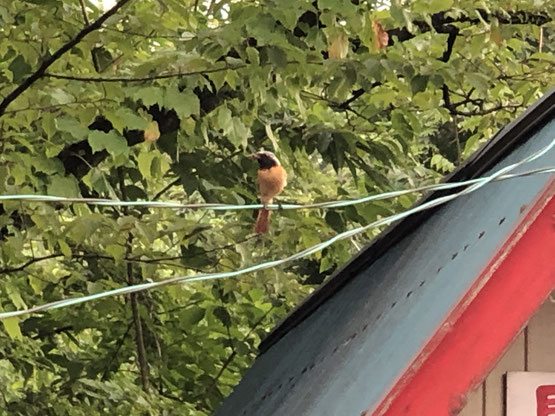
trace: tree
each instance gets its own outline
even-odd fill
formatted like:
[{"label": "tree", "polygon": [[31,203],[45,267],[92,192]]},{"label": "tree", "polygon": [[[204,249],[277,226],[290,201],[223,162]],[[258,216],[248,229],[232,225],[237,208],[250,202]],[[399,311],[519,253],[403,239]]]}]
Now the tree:
[{"label": "tree", "polygon": [[[553,34],[548,1],[467,2],[440,0],[395,1],[383,7],[363,0],[291,1],[286,8],[281,1],[175,1],[145,2],[122,0],[107,12],[89,0],[19,0],[0,5],[0,100],[1,193],[242,204],[256,202],[256,167],[245,155],[262,147],[275,151],[291,175],[281,201],[305,203],[347,198],[434,183],[552,85]],[[1,414],[211,414],[255,358],[257,343],[288,311],[378,232],[371,230],[290,265],[237,278],[174,286],[3,321],[5,331],[0,334]],[[0,309],[7,311],[146,281],[230,269],[288,256],[352,227],[406,209],[419,195],[334,210],[296,210],[275,213],[270,236],[253,236],[253,211],[176,210],[136,207],[111,208],[90,205],[3,201],[0,213]]]}]

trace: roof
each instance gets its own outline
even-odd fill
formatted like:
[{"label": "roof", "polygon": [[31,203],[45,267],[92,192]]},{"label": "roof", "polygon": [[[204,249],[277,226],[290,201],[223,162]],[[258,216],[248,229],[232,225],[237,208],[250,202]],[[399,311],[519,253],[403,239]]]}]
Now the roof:
[{"label": "roof", "polygon": [[[390,228],[365,249],[286,319],[263,344],[263,351],[218,412],[218,416],[290,415],[315,416],[332,416],[350,414],[382,414],[378,408],[415,367],[422,353],[439,332],[450,326],[449,318],[469,293],[476,292],[476,284],[489,269],[492,261],[517,231],[539,196],[544,194],[546,188],[555,191],[555,175],[543,174],[490,183],[474,192],[455,199],[431,212],[414,216]],[[549,144],[555,138],[554,95],[552,91],[497,135],[448,180],[457,181],[483,175],[519,161]],[[521,172],[553,165],[555,148],[548,154],[515,170]],[[423,200],[446,194],[436,192]],[[541,244],[540,252],[552,246]],[[544,258],[552,258],[550,251]]]},{"label": "roof", "polygon": [[[277,326],[272,330],[259,346],[259,352],[263,353],[280,339],[291,329],[296,326],[310,315],[323,303],[332,296],[363,269],[367,268],[399,241],[409,234],[426,219],[433,215],[437,208],[420,212],[410,216],[390,226],[356,255],[300,304]],[[555,88],[553,88],[512,122],[498,131],[496,135],[489,140],[452,173],[444,178],[441,182],[459,182],[479,177],[485,172],[495,165],[520,144],[528,139],[532,133],[553,117],[555,112]],[[417,206],[436,198],[454,193],[456,189],[432,192],[417,202]]]}]

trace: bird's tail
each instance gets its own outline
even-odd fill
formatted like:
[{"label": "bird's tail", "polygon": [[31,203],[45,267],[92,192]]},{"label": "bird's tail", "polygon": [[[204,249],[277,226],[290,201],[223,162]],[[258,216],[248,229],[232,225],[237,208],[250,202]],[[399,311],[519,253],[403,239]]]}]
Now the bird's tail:
[{"label": "bird's tail", "polygon": [[258,216],[255,225],[254,232],[258,234],[267,234],[269,231],[269,226],[270,220],[269,222],[271,212],[267,209],[261,208],[258,212]]}]

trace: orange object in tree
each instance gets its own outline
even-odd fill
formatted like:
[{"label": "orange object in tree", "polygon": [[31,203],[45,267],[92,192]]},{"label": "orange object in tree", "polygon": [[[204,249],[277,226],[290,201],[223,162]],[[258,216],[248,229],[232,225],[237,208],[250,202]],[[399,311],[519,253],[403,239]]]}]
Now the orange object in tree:
[{"label": "orange object in tree", "polygon": [[[251,156],[259,162],[258,178],[260,200],[262,204],[267,205],[273,203],[273,198],[279,194],[287,184],[287,174],[277,158],[272,152],[266,151],[260,151]],[[254,231],[259,234],[264,234],[269,232],[269,223],[270,211],[262,207],[258,213]]]}]

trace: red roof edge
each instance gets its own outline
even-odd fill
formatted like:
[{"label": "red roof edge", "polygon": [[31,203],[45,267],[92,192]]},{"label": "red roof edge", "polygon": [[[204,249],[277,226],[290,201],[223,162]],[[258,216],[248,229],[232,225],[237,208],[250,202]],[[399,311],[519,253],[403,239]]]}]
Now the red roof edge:
[{"label": "red roof edge", "polygon": [[377,407],[366,410],[363,416],[442,416],[459,414],[466,402],[466,394],[483,380],[529,319],[555,287],[555,179],[552,179],[525,215],[508,240],[503,244],[477,279],[413,362]]}]

